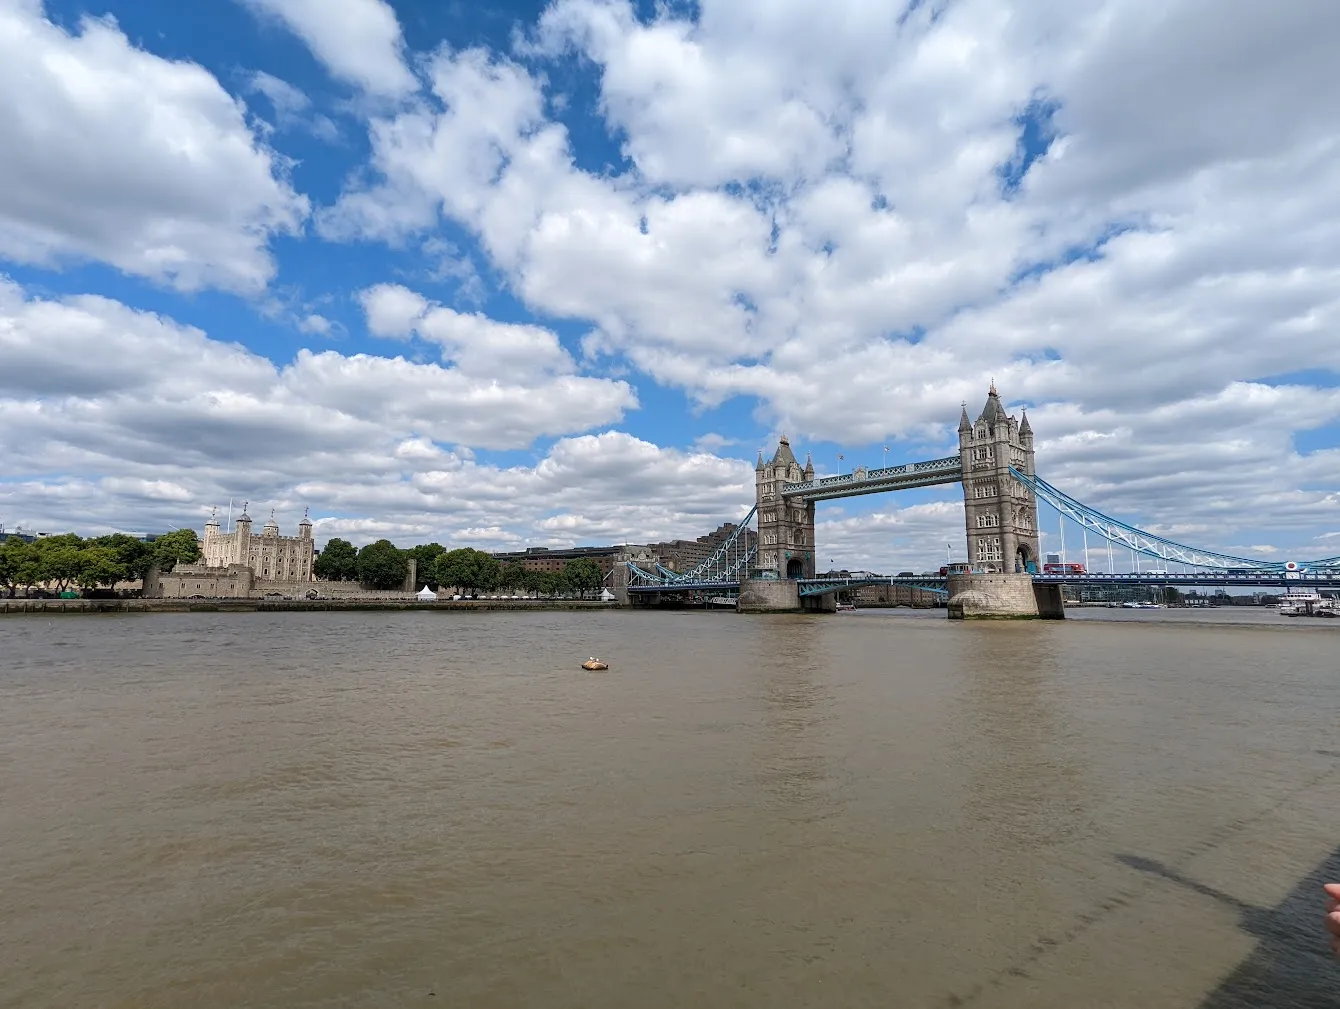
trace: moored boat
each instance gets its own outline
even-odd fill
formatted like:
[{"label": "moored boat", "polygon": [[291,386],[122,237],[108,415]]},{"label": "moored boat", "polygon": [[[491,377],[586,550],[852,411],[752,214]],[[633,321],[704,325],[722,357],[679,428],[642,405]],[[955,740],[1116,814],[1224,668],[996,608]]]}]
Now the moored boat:
[{"label": "moored boat", "polygon": [[1314,588],[1301,588],[1289,587],[1278,605],[1278,610],[1281,615],[1289,617],[1306,616],[1328,618],[1340,617],[1340,609],[1336,599],[1323,597]]}]

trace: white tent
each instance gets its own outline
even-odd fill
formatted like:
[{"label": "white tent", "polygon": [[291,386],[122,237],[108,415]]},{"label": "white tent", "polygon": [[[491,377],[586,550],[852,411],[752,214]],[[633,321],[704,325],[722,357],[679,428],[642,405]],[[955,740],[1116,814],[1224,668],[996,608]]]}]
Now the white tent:
[{"label": "white tent", "polygon": [[606,602],[614,601],[617,597],[607,588],[603,588],[601,593],[600,600]]},{"label": "white tent", "polygon": [[437,600],[437,594],[425,585],[417,594],[417,599],[420,601],[429,602]]}]

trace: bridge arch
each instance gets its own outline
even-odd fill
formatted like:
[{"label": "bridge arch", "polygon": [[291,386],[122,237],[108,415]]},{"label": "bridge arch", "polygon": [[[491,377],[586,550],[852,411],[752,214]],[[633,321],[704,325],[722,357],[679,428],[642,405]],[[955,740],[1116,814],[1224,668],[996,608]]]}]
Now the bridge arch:
[{"label": "bridge arch", "polygon": [[804,577],[804,564],[800,558],[796,557],[792,557],[787,561],[786,570],[786,577],[789,579],[798,579]]}]

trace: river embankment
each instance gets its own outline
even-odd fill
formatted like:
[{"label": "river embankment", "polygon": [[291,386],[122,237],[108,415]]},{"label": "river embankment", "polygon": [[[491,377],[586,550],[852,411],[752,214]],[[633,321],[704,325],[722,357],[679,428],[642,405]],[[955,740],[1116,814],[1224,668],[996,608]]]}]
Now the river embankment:
[{"label": "river embankment", "polygon": [[327,599],[305,600],[270,599],[59,599],[17,598],[0,600],[0,614],[33,614],[66,615],[116,613],[198,613],[229,612],[426,610],[431,611],[488,611],[492,610],[563,611],[618,608],[616,603],[589,600],[535,599],[468,599],[427,602],[411,599]]}]

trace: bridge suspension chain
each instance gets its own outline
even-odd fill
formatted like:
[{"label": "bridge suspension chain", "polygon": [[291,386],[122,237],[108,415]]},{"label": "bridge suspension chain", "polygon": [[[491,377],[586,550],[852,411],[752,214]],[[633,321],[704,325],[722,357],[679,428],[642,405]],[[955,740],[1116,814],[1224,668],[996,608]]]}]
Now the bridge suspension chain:
[{"label": "bridge suspension chain", "polygon": [[[1104,514],[1080,502],[1039,477],[1031,476],[1010,466],[1010,474],[1042,500],[1086,530],[1092,530],[1109,541],[1143,555],[1200,568],[1213,569],[1239,569],[1266,572],[1285,571],[1285,563],[1235,556],[1185,545],[1143,530]],[[1301,563],[1300,567],[1312,569],[1340,566],[1340,558],[1329,558]]]},{"label": "bridge suspension chain", "polygon": [[740,581],[741,570],[746,568],[757,552],[757,541],[749,544],[748,531],[758,509],[756,504],[749,511],[726,540],[707,558],[687,572],[676,572],[656,562],[655,572],[648,571],[631,562],[627,562],[630,586],[647,587],[685,587],[693,585],[718,585]]}]

